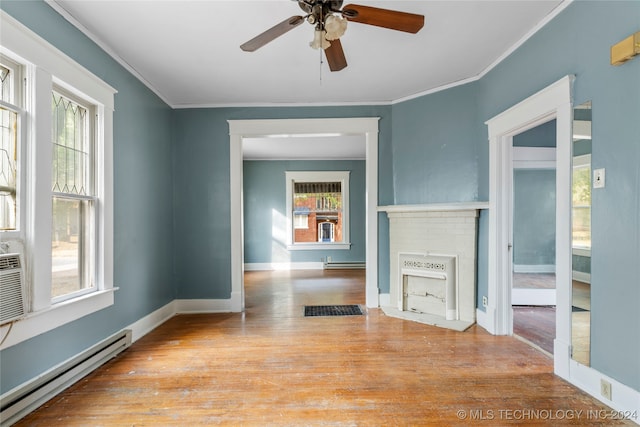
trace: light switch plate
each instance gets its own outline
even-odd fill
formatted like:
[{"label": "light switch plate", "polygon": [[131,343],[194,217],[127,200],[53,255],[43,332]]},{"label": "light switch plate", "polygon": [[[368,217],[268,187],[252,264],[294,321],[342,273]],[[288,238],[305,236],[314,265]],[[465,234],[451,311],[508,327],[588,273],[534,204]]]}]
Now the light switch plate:
[{"label": "light switch plate", "polygon": [[593,172],[593,188],[604,188],[605,186],[605,170],[606,169],[603,168],[599,169],[595,169]]}]

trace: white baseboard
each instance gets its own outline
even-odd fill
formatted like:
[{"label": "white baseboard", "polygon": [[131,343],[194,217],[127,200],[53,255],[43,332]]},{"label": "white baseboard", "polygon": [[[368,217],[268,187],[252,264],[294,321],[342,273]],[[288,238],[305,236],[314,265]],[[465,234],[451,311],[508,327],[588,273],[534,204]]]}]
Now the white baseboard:
[{"label": "white baseboard", "polygon": [[324,262],[274,262],[270,263],[244,263],[244,271],[278,271],[301,270],[320,270],[324,269]]},{"label": "white baseboard", "polygon": [[201,300],[197,299],[176,299],[162,307],[147,315],[123,329],[132,329],[132,342],[136,341],[177,314],[198,313],[216,313],[231,312],[231,299],[226,299],[222,300],[216,299]]},{"label": "white baseboard", "polygon": [[168,320],[176,314],[176,300],[174,300],[137,321],[125,328],[126,329],[132,329],[132,342],[136,341],[160,325]]},{"label": "white baseboard", "polygon": [[590,273],[586,273],[577,271],[573,271],[572,274],[572,278],[577,281],[590,284],[591,283],[590,278]]},{"label": "white baseboard", "polygon": [[514,273],[555,273],[555,265],[514,265],[513,267]]},{"label": "white baseboard", "polygon": [[512,305],[541,306],[547,306],[556,305],[556,289],[540,289],[518,288],[513,288],[511,297]]},{"label": "white baseboard", "polygon": [[383,293],[379,294],[379,306],[382,307],[391,306],[391,301],[390,294],[388,293]]},{"label": "white baseboard", "polygon": [[180,299],[175,301],[175,306],[176,314],[197,313],[225,313],[232,312],[231,308],[232,304],[231,299]]},{"label": "white baseboard", "polygon": [[[610,419],[620,419],[618,418],[612,418],[612,413],[624,417],[640,425],[640,391],[631,388],[611,378],[591,367],[583,365],[571,360],[570,363],[570,382],[579,388],[613,409],[613,413],[609,411],[596,411],[592,415],[591,419],[599,419],[603,421]],[[601,380],[605,380],[611,384],[611,392],[612,400],[607,399],[601,395]]]},{"label": "white baseboard", "polygon": [[[481,327],[488,331],[488,332],[493,334],[493,328],[489,326],[491,325],[491,324],[489,316],[487,312],[480,309],[476,309],[476,323]],[[485,309],[489,309],[487,308],[485,307]]]}]

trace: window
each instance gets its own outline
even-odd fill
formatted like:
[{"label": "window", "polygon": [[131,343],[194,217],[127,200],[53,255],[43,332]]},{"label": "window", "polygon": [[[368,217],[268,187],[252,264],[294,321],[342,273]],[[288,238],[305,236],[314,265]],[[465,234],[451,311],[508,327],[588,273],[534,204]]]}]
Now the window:
[{"label": "window", "polygon": [[94,191],[94,181],[92,117],[91,106],[83,105],[54,90],[52,94],[52,254],[52,298],[56,301],[94,288],[94,272],[95,234],[95,211],[96,199]]},{"label": "window", "polygon": [[294,211],[294,229],[308,229],[309,227],[308,223],[309,221],[309,216],[307,213],[303,213],[296,211]]},{"label": "window", "polygon": [[20,158],[19,125],[19,115],[21,110],[18,93],[20,76],[20,68],[18,64],[0,55],[0,165],[0,231],[16,231],[19,226],[19,201],[18,174]]},{"label": "window", "polygon": [[288,248],[295,250],[331,248],[332,249],[350,249],[349,232],[349,211],[348,207],[349,171],[317,171],[313,172],[286,172],[287,198],[287,214],[290,227],[288,234]]},{"label": "window", "polygon": [[115,90],[6,14],[0,13],[3,36],[0,47],[1,112],[0,171],[0,239],[10,250],[22,254],[25,266],[24,275],[29,301],[28,315],[11,326],[0,325],[4,339],[0,349],[8,347],[107,307],[113,304],[113,166],[112,127]]},{"label": "window", "polygon": [[325,221],[318,224],[318,242],[335,242],[335,232],[336,224],[329,221]]},{"label": "window", "polygon": [[572,242],[573,248],[586,249],[591,249],[591,154],[573,157],[572,186]]}]

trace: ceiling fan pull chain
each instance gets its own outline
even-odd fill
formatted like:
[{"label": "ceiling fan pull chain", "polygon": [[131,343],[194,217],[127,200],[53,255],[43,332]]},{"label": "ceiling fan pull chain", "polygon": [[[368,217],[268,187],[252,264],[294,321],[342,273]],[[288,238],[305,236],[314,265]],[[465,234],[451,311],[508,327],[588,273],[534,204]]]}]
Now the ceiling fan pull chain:
[{"label": "ceiling fan pull chain", "polygon": [[323,62],[322,58],[323,54],[323,49],[318,49],[319,55],[319,78],[320,86],[322,86],[322,68]]},{"label": "ceiling fan pull chain", "polygon": [[[319,53],[319,81],[321,87],[322,85],[322,68],[323,62],[322,58],[324,49],[323,48],[321,44],[321,47],[318,49]],[[319,13],[320,22],[321,28],[322,41],[324,42],[324,24],[323,7],[321,7]]]}]

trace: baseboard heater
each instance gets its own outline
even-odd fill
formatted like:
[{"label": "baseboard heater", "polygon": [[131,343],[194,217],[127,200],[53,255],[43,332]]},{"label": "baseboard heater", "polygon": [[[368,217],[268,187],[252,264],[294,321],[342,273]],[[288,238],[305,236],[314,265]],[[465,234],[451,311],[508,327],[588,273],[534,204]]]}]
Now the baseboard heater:
[{"label": "baseboard heater", "polygon": [[0,426],[10,426],[103,364],[115,357],[130,346],[132,341],[132,330],[123,330],[113,335],[61,364],[42,374],[30,381],[0,396]]},{"label": "baseboard heater", "polygon": [[366,263],[364,262],[324,262],[324,269],[366,269]]}]

